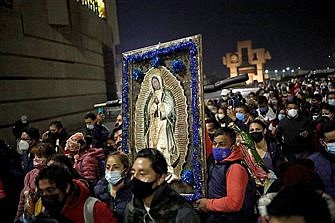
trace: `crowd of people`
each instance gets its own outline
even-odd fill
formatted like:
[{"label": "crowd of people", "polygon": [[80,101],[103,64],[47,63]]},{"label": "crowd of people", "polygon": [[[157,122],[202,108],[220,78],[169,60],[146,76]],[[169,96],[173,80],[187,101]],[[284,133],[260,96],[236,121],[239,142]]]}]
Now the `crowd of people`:
[{"label": "crowd of people", "polygon": [[[64,127],[61,121],[56,120],[49,123],[47,131],[41,133],[39,129],[31,126],[25,114],[13,126],[12,131],[17,140],[17,148],[12,148],[1,138],[0,173],[0,205],[4,214],[3,218],[4,222],[44,222],[49,215],[53,217],[59,222],[84,222],[85,215],[75,214],[71,211],[60,214],[61,209],[65,208],[67,199],[70,210],[76,202],[83,207],[87,197],[100,197],[99,189],[94,189],[102,184],[101,179],[108,179],[106,189],[108,196],[110,191],[115,192],[105,199],[106,202],[98,202],[96,206],[93,199],[94,215],[96,222],[117,222],[127,203],[123,198],[119,201],[119,193],[115,193],[121,189],[121,181],[127,176],[129,169],[128,157],[124,154],[114,154],[120,151],[122,136],[122,117],[120,113],[116,118],[114,127],[111,132],[103,123],[105,118],[103,113],[96,114],[89,112],[83,118],[85,125],[82,131],[69,134]],[[37,179],[41,178],[42,170],[51,165],[56,165],[67,169],[68,173],[54,169],[42,176],[46,179],[46,189],[52,184],[65,194],[59,195],[67,197],[57,199],[57,193],[47,192],[45,197]],[[126,167],[120,176],[120,182],[111,182],[110,178],[115,178],[115,170],[117,174],[121,164]],[[66,179],[70,190],[65,190]],[[48,176],[56,173],[61,175],[57,176]],[[113,163],[108,162],[115,156]],[[127,198],[132,195],[126,192]],[[128,162],[125,163],[125,156]],[[127,184],[129,189],[129,181]]]},{"label": "crowd of people", "polygon": [[[79,222],[123,222],[128,223],[153,222],[168,223],[194,222],[221,223],[246,222],[254,223],[269,222],[335,222],[335,79],[330,77],[317,80],[311,80],[306,78],[294,79],[287,83],[260,85],[258,92],[250,92],[245,98],[238,92],[226,91],[218,98],[206,100],[204,120],[206,157],[205,178],[203,184],[206,191],[201,198],[193,202],[187,201],[167,179],[169,165],[164,154],[154,148],[142,148],[132,160],[121,150],[122,136],[122,114],[117,116],[114,127],[111,131],[103,124],[104,118],[102,113],[95,114],[89,111],[83,118],[86,127],[82,131],[69,134],[60,121],[55,120],[50,123],[46,132],[41,133],[39,129],[30,126],[26,116],[22,116],[15,124],[12,130],[17,140],[17,148],[12,148],[6,144],[6,140],[0,140],[0,208],[3,212],[3,222]],[[183,182],[192,188],[194,180]]]},{"label": "crowd of people", "polygon": [[[335,154],[333,145],[335,140],[335,105],[334,76],[317,80],[312,80],[307,78],[293,79],[287,83],[281,83],[264,85],[260,83],[258,92],[251,92],[244,98],[239,91],[235,93],[230,90],[222,91],[222,97],[206,101],[205,116],[206,127],[212,146],[206,146],[208,171],[207,197],[198,201],[200,209],[207,213],[207,222],[254,222],[254,217],[263,222],[329,222],[334,221],[335,175]],[[255,194],[258,207],[255,216],[246,210],[254,198]],[[316,207],[326,207],[327,221],[314,213]],[[250,190],[250,177],[255,181],[254,191]],[[311,191],[305,194],[314,194],[309,197],[298,192],[307,189]],[[320,201],[312,203],[313,198]],[[249,155],[253,160],[248,159]]]}]

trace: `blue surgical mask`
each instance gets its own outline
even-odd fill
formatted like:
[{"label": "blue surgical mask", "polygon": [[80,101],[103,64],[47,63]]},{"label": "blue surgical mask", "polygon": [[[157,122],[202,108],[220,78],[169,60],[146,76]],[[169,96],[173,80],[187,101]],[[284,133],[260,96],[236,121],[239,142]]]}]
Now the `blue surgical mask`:
[{"label": "blue surgical mask", "polygon": [[106,170],[105,174],[105,178],[109,183],[113,185],[117,185],[122,179],[123,178],[122,176],[122,172],[120,171],[108,171]]},{"label": "blue surgical mask", "polygon": [[245,115],[243,113],[237,112],[236,114],[236,118],[241,121],[243,122],[245,119]]},{"label": "blue surgical mask", "polygon": [[328,99],[328,104],[332,106],[335,106],[335,99]]},{"label": "blue surgical mask", "polygon": [[285,118],[285,114],[278,114],[278,120],[280,121]]},{"label": "blue surgical mask", "polygon": [[213,148],[212,152],[214,159],[214,160],[219,161],[221,161],[228,157],[231,153],[231,149],[229,148],[225,148],[220,147],[216,148]]},{"label": "blue surgical mask", "polygon": [[330,154],[334,156],[335,156],[335,142],[331,142],[333,143],[327,143],[326,146],[326,151]]}]

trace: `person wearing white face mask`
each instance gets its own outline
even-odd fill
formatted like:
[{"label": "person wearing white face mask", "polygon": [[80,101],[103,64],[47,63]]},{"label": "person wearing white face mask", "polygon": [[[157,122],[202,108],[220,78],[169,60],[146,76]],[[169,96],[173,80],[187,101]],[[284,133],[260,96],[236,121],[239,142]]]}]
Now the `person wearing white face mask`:
[{"label": "person wearing white face mask", "polygon": [[126,204],[130,201],[132,196],[130,183],[129,168],[130,168],[129,163],[128,156],[124,153],[120,151],[115,151],[108,156],[106,160],[105,177],[99,180],[97,184],[94,188],[94,192],[96,197],[102,201],[106,202],[109,206],[118,220],[118,222],[123,223],[123,215]]},{"label": "person wearing white face mask", "polygon": [[227,108],[225,107],[219,107],[218,110],[217,114],[215,115],[215,119],[220,123],[221,127],[225,127],[228,126],[229,122],[231,121],[227,114]]},{"label": "person wearing white face mask", "polygon": [[298,105],[298,103],[295,99],[290,101],[289,101],[286,107],[286,118],[280,121],[276,130],[276,137],[278,141],[282,144],[283,152],[287,160],[291,162],[303,156],[307,153],[314,150],[313,140],[313,128],[312,121],[310,117],[300,112]]},{"label": "person wearing white face mask", "polygon": [[23,131],[17,145],[17,150],[22,156],[23,165],[25,174],[29,172],[29,171],[33,169],[33,162],[34,154],[31,153],[31,149],[35,144],[39,142],[40,134],[39,130],[36,128],[30,127],[26,127]]}]

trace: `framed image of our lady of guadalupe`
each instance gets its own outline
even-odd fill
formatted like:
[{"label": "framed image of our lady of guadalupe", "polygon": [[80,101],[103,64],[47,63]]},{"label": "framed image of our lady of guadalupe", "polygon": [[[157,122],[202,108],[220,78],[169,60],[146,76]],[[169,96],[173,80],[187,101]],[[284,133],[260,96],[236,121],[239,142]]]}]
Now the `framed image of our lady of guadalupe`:
[{"label": "framed image of our lady of guadalupe", "polygon": [[203,96],[202,53],[201,36],[198,35],[155,45],[123,53],[123,79],[122,84],[123,124],[123,132],[122,151],[128,153],[132,160],[138,151],[144,148],[151,148],[159,150],[164,156],[168,165],[168,174],[166,179],[177,191],[185,196],[189,201],[195,201],[204,195],[205,174],[204,128],[203,117],[204,103]]}]

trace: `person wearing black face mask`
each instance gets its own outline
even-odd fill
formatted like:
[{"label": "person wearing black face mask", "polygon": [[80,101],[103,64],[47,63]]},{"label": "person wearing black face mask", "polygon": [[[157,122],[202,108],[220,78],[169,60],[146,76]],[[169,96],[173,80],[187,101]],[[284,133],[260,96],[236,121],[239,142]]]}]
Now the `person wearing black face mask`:
[{"label": "person wearing black face mask", "polygon": [[278,168],[281,163],[285,161],[284,160],[281,150],[281,147],[274,137],[268,134],[267,133],[267,128],[266,124],[262,121],[258,119],[256,119],[249,124],[249,133],[251,137],[255,143],[255,147],[258,153],[263,160],[264,161],[264,165],[266,169],[274,171],[277,175],[278,171]]},{"label": "person wearing black face mask", "polygon": [[52,217],[59,222],[66,223],[74,222],[79,223],[86,223],[85,218],[87,218],[87,212],[91,213],[95,223],[102,223],[107,222],[116,223],[117,221],[107,204],[101,201],[96,200],[93,206],[86,205],[87,198],[90,198],[90,192],[86,184],[78,180],[73,180],[70,171],[62,165],[55,165],[53,164],[46,167],[41,170],[35,180],[38,191],[41,196],[42,204],[45,208],[44,212],[37,215],[37,217],[46,216]]},{"label": "person wearing black face mask", "polygon": [[196,212],[193,208],[191,204],[186,201],[183,197],[173,190],[165,180],[167,173],[167,163],[162,153],[155,149],[146,148],[139,151],[133,165],[131,170],[132,174],[132,182],[131,180],[133,197],[126,207],[124,215],[124,222],[129,223],[155,222],[180,223],[186,223],[190,222],[195,223],[201,223],[200,219]]},{"label": "person wearing black face mask", "polygon": [[41,137],[42,142],[49,143],[50,143],[57,152],[61,152],[64,151],[65,143],[66,145],[66,140],[68,139],[69,135],[65,129],[64,128],[61,122],[56,120],[57,121],[52,121],[49,125],[49,130],[43,133]]}]

